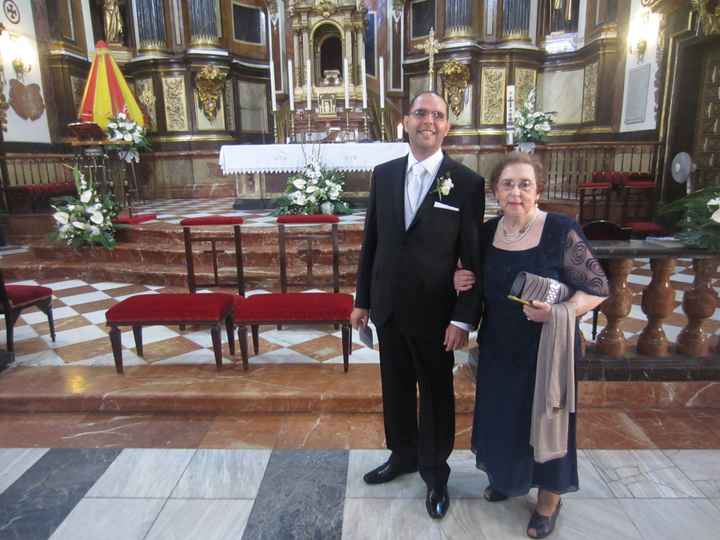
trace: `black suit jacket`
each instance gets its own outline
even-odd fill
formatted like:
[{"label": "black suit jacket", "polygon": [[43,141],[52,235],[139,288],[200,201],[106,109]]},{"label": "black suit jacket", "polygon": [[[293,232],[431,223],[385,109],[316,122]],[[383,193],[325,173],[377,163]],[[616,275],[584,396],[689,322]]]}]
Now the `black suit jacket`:
[{"label": "black suit jacket", "polygon": [[[458,259],[462,260],[463,267],[472,270],[478,277],[480,268],[478,234],[484,213],[484,178],[445,155],[433,183],[407,231],[404,222],[404,189],[408,156],[376,166],[373,174],[358,272],[355,306],[368,309],[374,323],[380,327],[392,316],[401,330],[409,335],[425,335],[443,330],[452,319],[476,326],[480,311],[480,282],[469,291],[456,295],[452,280]],[[450,193],[441,199],[436,192],[438,178],[450,175],[454,185]],[[436,202],[453,207],[456,211],[435,206]]]}]

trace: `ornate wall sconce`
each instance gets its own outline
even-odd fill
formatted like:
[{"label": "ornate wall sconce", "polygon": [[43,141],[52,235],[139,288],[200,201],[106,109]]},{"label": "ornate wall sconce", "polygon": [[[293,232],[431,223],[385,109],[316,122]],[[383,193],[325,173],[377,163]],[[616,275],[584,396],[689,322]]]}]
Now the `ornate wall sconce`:
[{"label": "ornate wall sconce", "polygon": [[227,73],[214,66],[204,66],[196,76],[196,85],[200,107],[207,119],[212,122],[216,118],[219,106],[219,101],[224,89]]},{"label": "ornate wall sconce", "polygon": [[23,82],[25,74],[30,72],[32,68],[32,48],[27,38],[13,34],[6,30],[0,37],[0,47],[3,51],[3,54],[12,59],[11,61],[17,80]]},{"label": "ornate wall sconce", "polygon": [[637,56],[639,62],[643,61],[645,53],[648,47],[648,42],[650,38],[652,30],[650,11],[645,9],[638,13],[631,21],[627,39],[629,53]]}]

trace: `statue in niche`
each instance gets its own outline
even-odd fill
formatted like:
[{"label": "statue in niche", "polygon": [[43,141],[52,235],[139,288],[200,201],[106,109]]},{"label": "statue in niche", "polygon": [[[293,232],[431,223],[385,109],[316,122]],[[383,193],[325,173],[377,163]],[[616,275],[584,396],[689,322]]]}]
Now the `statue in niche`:
[{"label": "statue in niche", "polygon": [[120,10],[119,0],[104,0],[103,7],[104,25],[106,41],[109,43],[121,43],[124,30],[123,22]]}]

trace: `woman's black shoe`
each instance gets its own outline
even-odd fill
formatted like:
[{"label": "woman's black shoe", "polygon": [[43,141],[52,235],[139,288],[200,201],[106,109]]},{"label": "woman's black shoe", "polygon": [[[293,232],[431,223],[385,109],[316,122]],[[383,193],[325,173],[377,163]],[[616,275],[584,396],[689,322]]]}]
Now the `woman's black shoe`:
[{"label": "woman's black shoe", "polygon": [[[538,539],[544,538],[551,534],[554,530],[557,518],[559,514],[562,503],[561,499],[557,505],[555,510],[551,516],[544,516],[535,511],[532,516],[528,524],[527,531],[528,537]],[[531,536],[528,531],[533,528],[536,532],[535,536]]]},{"label": "woman's black shoe", "polygon": [[490,502],[499,502],[507,499],[509,497],[496,490],[491,486],[487,486],[483,493],[483,498]]}]

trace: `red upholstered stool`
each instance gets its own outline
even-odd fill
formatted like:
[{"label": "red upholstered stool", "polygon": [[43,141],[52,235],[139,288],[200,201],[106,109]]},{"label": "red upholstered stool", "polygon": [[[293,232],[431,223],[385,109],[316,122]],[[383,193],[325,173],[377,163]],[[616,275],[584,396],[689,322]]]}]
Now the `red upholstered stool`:
[{"label": "red upholstered stool", "polygon": [[3,275],[0,270],[0,308],[5,316],[7,352],[14,352],[14,325],[23,310],[35,306],[47,315],[52,342],[56,340],[52,310],[52,289],[40,286],[18,285],[5,285]]},{"label": "red upholstered stool", "polygon": [[115,305],[106,312],[106,320],[110,330],[110,337],[117,373],[123,373],[121,338],[119,326],[132,326],[138,356],[143,356],[142,335],[142,327],[161,325],[197,325],[210,327],[216,364],[219,370],[222,365],[221,336],[221,325],[225,325],[228,336],[230,353],[234,355],[233,317],[234,295],[221,293],[163,293],[138,295],[128,298]]},{"label": "red upholstered stool", "polygon": [[[236,304],[235,321],[239,326],[238,335],[241,344],[247,340],[246,325],[251,327],[255,354],[259,353],[259,324],[276,324],[280,330],[282,325],[299,324],[333,324],[341,328],[344,371],[348,372],[351,349],[350,315],[353,305],[352,295],[339,292],[339,277],[338,217],[333,215],[285,215],[278,218],[281,293],[255,295],[247,298],[242,302]],[[307,242],[306,252],[306,286],[315,286],[313,272],[313,241],[332,240],[333,293],[288,293],[287,263],[287,242],[293,241]],[[321,227],[311,231],[306,228],[291,232],[286,228],[288,224],[303,225],[318,225],[329,224],[331,228]],[[241,348],[244,356],[246,349]]]}]

